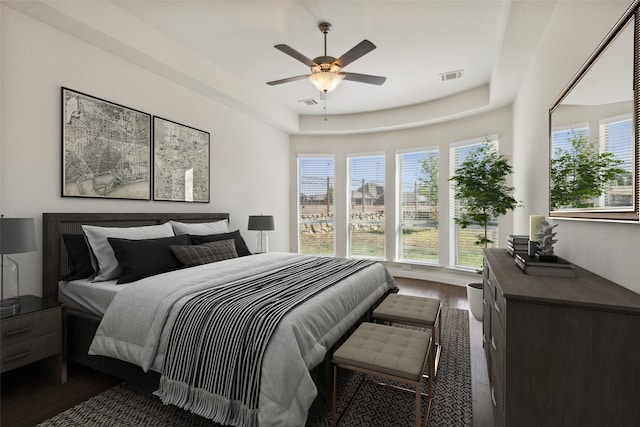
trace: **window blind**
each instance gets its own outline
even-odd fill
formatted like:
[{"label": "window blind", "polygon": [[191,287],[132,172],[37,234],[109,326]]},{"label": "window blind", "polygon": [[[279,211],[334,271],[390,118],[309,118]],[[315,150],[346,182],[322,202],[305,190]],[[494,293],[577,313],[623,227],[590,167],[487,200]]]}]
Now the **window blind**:
[{"label": "window blind", "polygon": [[439,209],[438,205],[439,153],[437,148],[433,149],[401,153],[397,153],[397,207],[399,227],[397,250],[397,258],[401,261],[409,261],[435,263],[439,262],[438,245],[438,217]]},{"label": "window blind", "polygon": [[348,157],[349,187],[348,244],[348,253],[350,257],[385,258],[385,155],[357,155]]},{"label": "window blind", "polygon": [[298,252],[303,254],[316,255],[328,255],[333,256],[335,252],[335,226],[334,193],[334,157],[298,157]]},{"label": "window blind", "polygon": [[634,146],[633,141],[633,125],[630,115],[612,118],[600,121],[600,152],[607,151],[613,153],[616,159],[624,161],[619,167],[628,172],[618,177],[605,192],[600,201],[601,206],[610,207],[633,206],[633,162],[634,154],[633,150]]},{"label": "window blind", "polygon": [[558,150],[567,151],[571,152],[573,150],[572,139],[578,135],[589,137],[589,129],[588,124],[578,124],[568,127],[560,127],[552,129],[551,146],[551,150],[552,158],[555,158]]},{"label": "window blind", "polygon": [[[464,208],[464,201],[455,199],[453,188],[450,192],[450,204],[454,207],[450,211],[452,215],[450,223],[450,263],[457,267],[478,269],[482,267],[483,262],[482,245],[478,244],[479,238],[484,236],[484,230],[480,225],[472,224],[463,230],[453,219],[459,218]],[[482,146],[498,149],[498,139],[478,139],[452,144],[450,151],[450,176],[455,175],[455,171],[465,160],[472,151]],[[493,243],[488,243],[487,247],[498,247],[498,224],[497,219],[493,219],[489,222],[487,238]]]}]

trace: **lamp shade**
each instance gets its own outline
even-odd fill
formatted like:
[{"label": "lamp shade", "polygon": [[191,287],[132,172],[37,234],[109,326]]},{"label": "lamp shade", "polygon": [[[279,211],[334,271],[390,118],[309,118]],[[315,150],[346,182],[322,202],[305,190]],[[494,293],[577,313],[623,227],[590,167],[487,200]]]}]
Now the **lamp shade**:
[{"label": "lamp shade", "polygon": [[316,73],[312,74],[309,78],[311,82],[315,85],[317,89],[323,92],[329,92],[335,89],[339,84],[342,80],[344,76],[333,72],[327,71],[323,71]]},{"label": "lamp shade", "polygon": [[36,251],[35,227],[33,218],[6,218],[2,217],[0,220],[0,254],[12,254]]},{"label": "lamp shade", "polygon": [[257,216],[249,216],[248,230],[269,231],[275,230],[274,221],[274,217],[269,215],[261,215]]}]

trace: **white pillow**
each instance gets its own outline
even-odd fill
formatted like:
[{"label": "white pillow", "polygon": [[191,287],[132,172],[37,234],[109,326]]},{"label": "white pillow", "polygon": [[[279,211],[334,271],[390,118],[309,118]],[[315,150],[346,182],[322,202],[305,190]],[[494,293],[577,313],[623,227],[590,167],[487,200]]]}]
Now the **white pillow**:
[{"label": "white pillow", "polygon": [[166,237],[174,236],[173,229],[168,222],[160,225],[118,228],[120,227],[105,227],[86,225],[82,225],[82,228],[89,244],[97,260],[98,264],[97,274],[93,281],[103,281],[115,279],[121,275],[121,268],[116,258],[112,248],[107,239],[108,237],[136,240]]},{"label": "white pillow", "polygon": [[218,221],[206,223],[183,223],[175,221],[169,221],[176,235],[184,234],[199,235],[205,235],[227,233],[229,232],[228,222],[226,219]]}]

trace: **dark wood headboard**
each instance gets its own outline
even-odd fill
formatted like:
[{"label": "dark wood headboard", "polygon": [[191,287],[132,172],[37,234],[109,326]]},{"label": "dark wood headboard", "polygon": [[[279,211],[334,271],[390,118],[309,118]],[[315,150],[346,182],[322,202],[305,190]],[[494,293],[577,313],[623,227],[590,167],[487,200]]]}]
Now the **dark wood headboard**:
[{"label": "dark wood headboard", "polygon": [[70,272],[70,266],[69,259],[62,236],[66,233],[78,234],[82,233],[82,225],[93,225],[109,227],[129,227],[161,224],[171,220],[183,222],[211,222],[230,218],[228,213],[43,213],[43,297],[58,300],[58,280]]}]

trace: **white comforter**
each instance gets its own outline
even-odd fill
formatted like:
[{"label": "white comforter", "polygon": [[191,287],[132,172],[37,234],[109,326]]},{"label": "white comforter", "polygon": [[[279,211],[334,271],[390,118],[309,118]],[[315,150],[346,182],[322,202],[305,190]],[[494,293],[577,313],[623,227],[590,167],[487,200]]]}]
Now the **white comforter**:
[{"label": "white comforter", "polygon": [[[327,351],[366,311],[372,304],[394,285],[393,279],[383,265],[375,264],[305,302],[285,316],[269,342],[263,362],[259,408],[259,421],[261,426],[301,426],[305,424],[308,411],[318,392],[308,372],[322,361]],[[158,275],[135,282],[118,293],[106,312],[89,350],[90,354],[108,356],[141,366],[145,370],[161,371],[168,337],[178,311],[192,293],[209,287],[222,286],[231,281],[261,273],[301,259],[303,255],[284,253],[269,253],[238,258]]]}]

